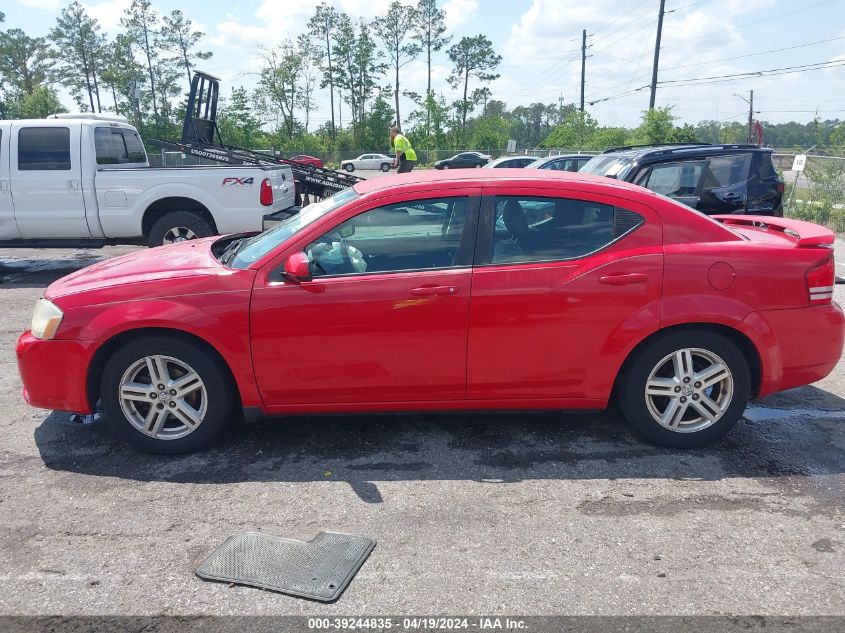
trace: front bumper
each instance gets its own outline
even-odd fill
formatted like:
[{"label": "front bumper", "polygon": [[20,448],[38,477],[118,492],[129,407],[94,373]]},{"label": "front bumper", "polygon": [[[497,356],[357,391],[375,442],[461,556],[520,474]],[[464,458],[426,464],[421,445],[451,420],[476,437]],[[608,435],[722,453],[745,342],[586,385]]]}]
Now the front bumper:
[{"label": "front bumper", "polygon": [[23,396],[26,402],[35,407],[80,413],[93,413],[87,394],[87,382],[88,368],[96,350],[97,343],[89,341],[63,340],[43,340],[35,338],[29,331],[20,336],[16,348],[18,366],[23,385]]}]

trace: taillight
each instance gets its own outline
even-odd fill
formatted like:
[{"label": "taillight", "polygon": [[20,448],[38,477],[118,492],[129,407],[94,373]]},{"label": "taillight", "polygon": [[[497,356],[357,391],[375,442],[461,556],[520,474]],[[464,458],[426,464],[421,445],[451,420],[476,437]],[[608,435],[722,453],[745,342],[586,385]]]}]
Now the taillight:
[{"label": "taillight", "polygon": [[273,190],[269,178],[264,178],[261,183],[260,190],[260,204],[264,206],[271,206],[274,200],[273,195]]},{"label": "taillight", "polygon": [[777,186],[777,190],[779,194],[783,195],[785,191],[785,183],[783,182],[779,182]]},{"label": "taillight", "polygon": [[835,277],[835,272],[834,257],[832,252],[826,259],[816,264],[806,272],[805,277],[809,295],[810,306],[830,304],[832,301]]}]

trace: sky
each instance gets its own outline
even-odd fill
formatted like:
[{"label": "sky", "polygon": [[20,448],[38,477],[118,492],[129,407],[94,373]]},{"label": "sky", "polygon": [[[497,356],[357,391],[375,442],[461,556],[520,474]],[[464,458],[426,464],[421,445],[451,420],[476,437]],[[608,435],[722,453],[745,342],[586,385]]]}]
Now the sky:
[{"label": "sky", "polygon": [[[681,122],[748,120],[748,105],[741,98],[754,91],[755,118],[771,122],[810,121],[817,115],[822,119],[845,119],[845,65],[812,70],[798,67],[821,63],[845,63],[845,0],[666,0],[658,81],[695,80],[689,85],[658,86],[655,106],[672,106]],[[576,103],[580,100],[581,30],[587,30],[585,109],[602,125],[636,126],[647,106],[660,0],[441,0],[454,39],[484,33],[501,56],[500,78],[490,84],[494,99],[503,100],[509,108],[538,101]],[[179,7],[205,35],[200,46],[214,55],[198,67],[222,79],[221,94],[225,97],[233,86],[253,87],[259,66],[258,47],[274,46],[301,33],[318,2],[314,0],[181,0],[151,0],[154,8],[165,14]],[[21,28],[29,34],[47,36],[66,0],[4,0],[5,28]],[[120,31],[119,19],[131,0],[86,0],[83,4],[111,36]],[[391,0],[329,0],[352,17],[370,19],[383,13]],[[451,67],[444,50],[433,59],[433,88],[451,101],[459,96],[446,82]],[[425,92],[426,64],[419,59],[403,69],[401,89]],[[311,116],[317,125],[330,118],[328,91],[320,91],[316,96],[320,110]],[[719,79],[727,75],[788,68],[795,71],[774,76],[749,75],[736,80]],[[413,105],[405,99],[400,105],[406,115]],[[348,120],[347,106],[339,115]]]}]

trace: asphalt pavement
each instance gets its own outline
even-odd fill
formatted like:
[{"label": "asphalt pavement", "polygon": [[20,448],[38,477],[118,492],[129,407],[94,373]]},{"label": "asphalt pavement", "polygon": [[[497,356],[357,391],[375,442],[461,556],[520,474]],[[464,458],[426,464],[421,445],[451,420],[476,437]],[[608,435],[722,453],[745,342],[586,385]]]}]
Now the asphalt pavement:
[{"label": "asphalt pavement", "polygon": [[[137,454],[114,439],[105,422],[82,426],[66,414],[33,409],[22,401],[14,354],[15,340],[28,326],[33,305],[49,282],[82,266],[133,249],[112,247],[101,250],[0,250],[0,412],[0,614],[53,614],[70,615],[361,614],[845,615],[845,363],[824,381],[755,402],[744,420],[718,446],[701,450],[677,451],[651,447],[630,433],[618,414],[504,414],[311,416],[266,420],[233,428],[211,450],[191,456],[161,457]],[[322,604],[250,588],[202,581],[192,572],[228,535],[253,530],[307,541],[323,529],[374,537],[379,544],[336,604]],[[845,243],[836,244],[840,262],[845,263]],[[845,286],[836,286],[836,300],[845,301]]]}]

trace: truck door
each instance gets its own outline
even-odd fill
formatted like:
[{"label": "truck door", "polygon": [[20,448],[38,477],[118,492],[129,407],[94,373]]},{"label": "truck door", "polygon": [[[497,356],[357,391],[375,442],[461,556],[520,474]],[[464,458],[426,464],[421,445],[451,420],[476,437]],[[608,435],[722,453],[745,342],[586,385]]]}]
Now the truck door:
[{"label": "truck door", "polygon": [[11,123],[0,121],[0,240],[7,240],[16,239],[20,237],[15,221],[12,200],[9,176],[10,163],[9,158],[9,139]]},{"label": "truck door", "polygon": [[12,125],[10,143],[10,165],[11,189],[17,226],[22,238],[85,238],[91,236],[85,217],[85,206],[83,198],[80,147],[81,124],[69,122],[58,125],[46,121],[42,124]]}]

